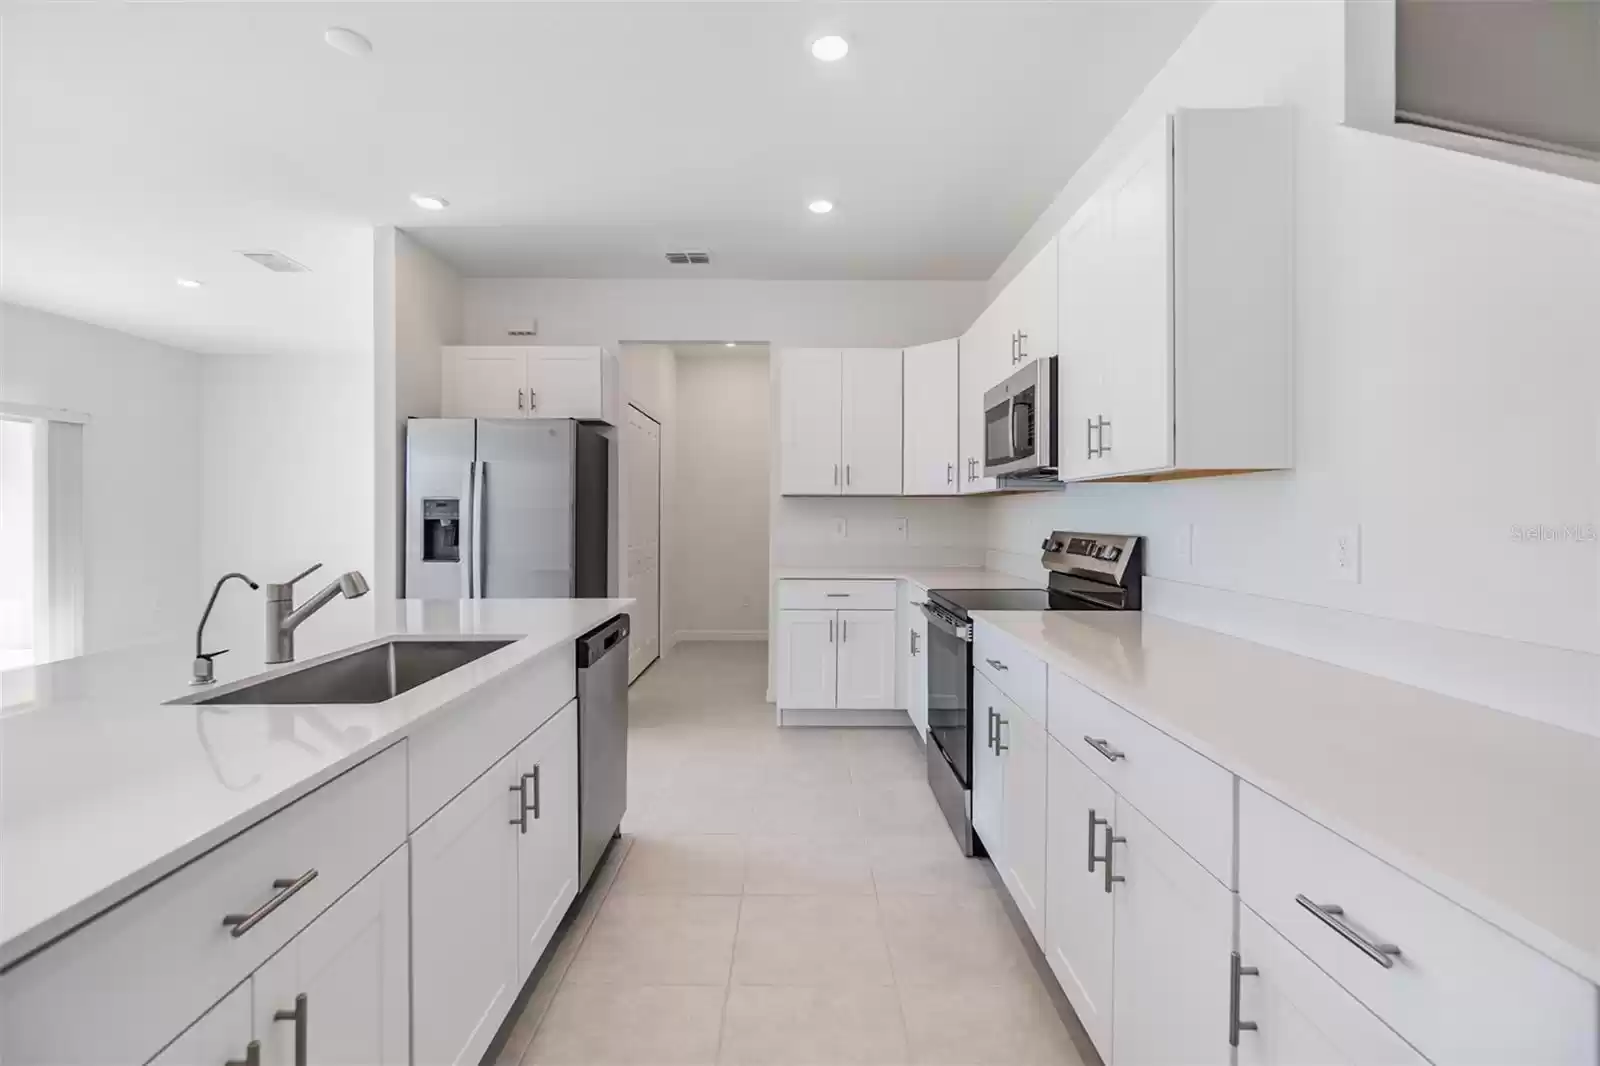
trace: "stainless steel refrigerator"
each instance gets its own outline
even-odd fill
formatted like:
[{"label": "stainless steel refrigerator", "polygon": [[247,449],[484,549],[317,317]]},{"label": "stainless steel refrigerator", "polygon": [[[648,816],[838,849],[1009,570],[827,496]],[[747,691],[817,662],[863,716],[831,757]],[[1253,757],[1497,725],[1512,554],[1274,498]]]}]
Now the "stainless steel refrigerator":
[{"label": "stainless steel refrigerator", "polygon": [[608,590],[609,492],[610,446],[604,427],[563,419],[412,419],[407,422],[405,512],[406,545],[404,583],[406,597],[428,599],[605,597]]}]

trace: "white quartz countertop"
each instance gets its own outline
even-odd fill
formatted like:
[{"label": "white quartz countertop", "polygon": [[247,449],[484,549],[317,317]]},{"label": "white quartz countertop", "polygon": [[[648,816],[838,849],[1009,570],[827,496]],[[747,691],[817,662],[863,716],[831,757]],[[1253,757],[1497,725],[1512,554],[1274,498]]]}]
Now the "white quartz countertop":
[{"label": "white quartz countertop", "polygon": [[208,706],[168,704],[197,692],[188,683],[193,648],[183,642],[94,655],[0,674],[0,967],[8,965],[399,739],[424,720],[487,681],[577,637],[630,607],[632,599],[338,602],[300,631],[296,664],[267,667],[257,646],[248,655],[241,646],[216,660],[217,688],[250,676],[286,672],[351,647],[390,636],[513,638],[516,642],[378,705]]},{"label": "white quartz countertop", "polygon": [[938,588],[963,589],[1040,588],[1045,584],[1043,569],[1037,579],[1028,579],[998,571],[975,567],[931,568],[876,566],[878,567],[778,568],[773,572],[777,580],[893,580],[904,579],[926,590]]},{"label": "white quartz countertop", "polygon": [[1600,739],[1140,612],[978,612],[972,617],[1011,635],[1043,660],[1258,787],[1579,973],[1600,981]]}]

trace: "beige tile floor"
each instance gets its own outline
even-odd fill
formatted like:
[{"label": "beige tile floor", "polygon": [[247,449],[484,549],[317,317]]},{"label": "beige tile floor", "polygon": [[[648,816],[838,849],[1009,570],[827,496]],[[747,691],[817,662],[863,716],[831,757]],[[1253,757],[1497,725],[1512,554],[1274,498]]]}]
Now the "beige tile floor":
[{"label": "beige tile floor", "polygon": [[628,814],[623,834],[518,1019],[499,1057],[500,1066],[656,1066],[800,1066],[926,1064],[945,1066],[1078,1066],[1083,1037],[1067,1020],[1001,900],[987,863],[961,857],[925,785],[923,755],[912,730],[778,730],[765,698],[766,645],[753,643],[682,644],[632,688]]}]

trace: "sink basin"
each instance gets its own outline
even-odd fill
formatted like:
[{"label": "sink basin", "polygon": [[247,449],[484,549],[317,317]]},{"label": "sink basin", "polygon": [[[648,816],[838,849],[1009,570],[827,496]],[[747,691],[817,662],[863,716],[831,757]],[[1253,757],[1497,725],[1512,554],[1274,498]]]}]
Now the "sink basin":
[{"label": "sink basin", "polygon": [[383,702],[506,646],[510,640],[387,641],[296,671],[214,695],[188,698],[176,702],[200,704],[367,704]]}]

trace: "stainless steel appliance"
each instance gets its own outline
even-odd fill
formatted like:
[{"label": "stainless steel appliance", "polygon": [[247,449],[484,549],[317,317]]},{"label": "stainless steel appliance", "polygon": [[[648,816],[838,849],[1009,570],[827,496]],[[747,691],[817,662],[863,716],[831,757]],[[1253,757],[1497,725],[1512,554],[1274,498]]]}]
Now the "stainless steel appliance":
[{"label": "stainless steel appliance", "polygon": [[578,746],[579,750],[580,890],[589,883],[611,840],[617,835],[626,809],[627,783],[628,675],[629,616],[621,615],[579,638],[577,652]]},{"label": "stainless steel appliance", "polygon": [[1058,468],[1056,407],[1057,397],[1057,358],[1041,356],[984,394],[985,425],[984,436],[984,475],[993,477],[1054,479]]},{"label": "stainless steel appliance", "polygon": [[926,658],[928,675],[928,719],[927,768],[930,787],[966,855],[982,854],[981,845],[972,828],[971,766],[973,737],[971,611],[1104,610],[1139,610],[1142,597],[1142,539],[1137,536],[1057,532],[1044,542],[1042,562],[1048,573],[1047,588],[932,590],[922,608],[930,623]]},{"label": "stainless steel appliance", "polygon": [[463,419],[413,419],[407,422],[404,585],[406,597],[431,599],[605,597],[608,590],[609,493],[610,443],[603,427],[565,419],[487,420]]}]

